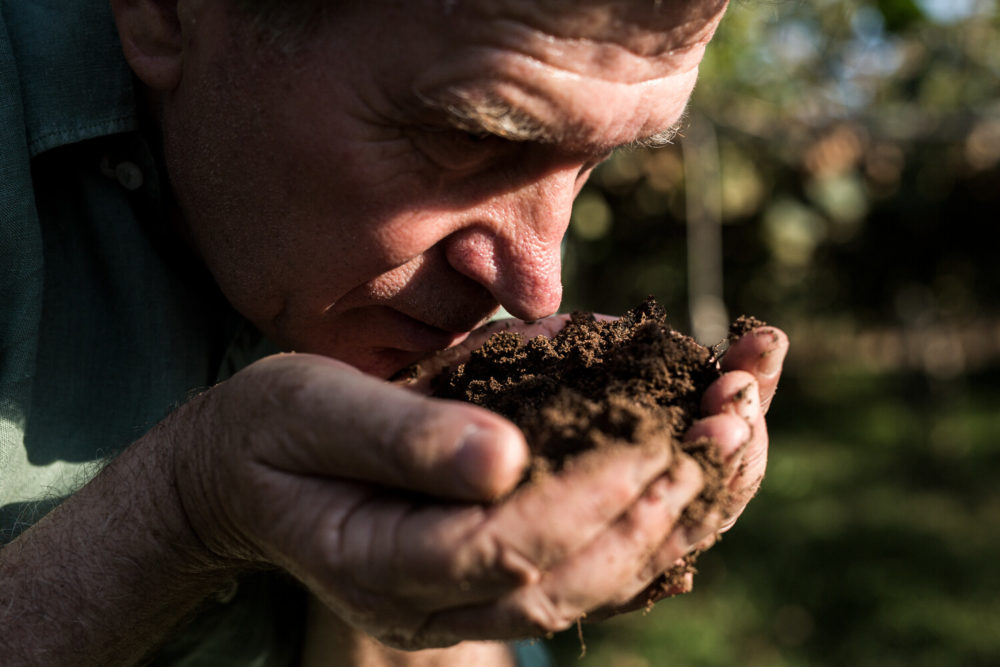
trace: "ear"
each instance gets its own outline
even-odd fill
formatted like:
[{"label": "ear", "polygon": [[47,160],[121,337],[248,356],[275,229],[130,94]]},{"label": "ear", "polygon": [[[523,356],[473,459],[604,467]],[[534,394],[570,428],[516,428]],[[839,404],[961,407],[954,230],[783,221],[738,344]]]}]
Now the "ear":
[{"label": "ear", "polygon": [[139,79],[154,91],[166,92],[176,87],[180,81],[182,66],[183,42],[177,0],[110,0],[126,60]]}]

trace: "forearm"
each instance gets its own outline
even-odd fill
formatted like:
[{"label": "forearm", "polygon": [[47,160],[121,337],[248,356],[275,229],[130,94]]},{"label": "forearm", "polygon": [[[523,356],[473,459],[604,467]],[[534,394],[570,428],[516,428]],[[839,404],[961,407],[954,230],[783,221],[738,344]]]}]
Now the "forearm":
[{"label": "forearm", "polygon": [[155,429],[110,464],[100,475],[0,552],[0,659],[5,665],[40,664],[107,665],[136,663],[205,598],[225,584],[233,573],[210,557],[188,525],[174,482],[173,451],[161,430]]}]

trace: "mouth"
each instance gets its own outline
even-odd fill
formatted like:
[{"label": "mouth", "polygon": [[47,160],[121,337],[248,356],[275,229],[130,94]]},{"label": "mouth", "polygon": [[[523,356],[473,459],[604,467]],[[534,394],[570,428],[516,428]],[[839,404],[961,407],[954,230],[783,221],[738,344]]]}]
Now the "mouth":
[{"label": "mouth", "polygon": [[398,321],[395,326],[399,332],[397,349],[415,352],[436,352],[457,345],[466,339],[474,326],[457,331],[450,330],[438,327],[395,310],[389,310]]},{"label": "mouth", "polygon": [[450,331],[427,323],[386,306],[364,306],[339,313],[336,317],[334,340],[328,342],[330,355],[341,359],[365,372],[378,377],[387,378],[410,365],[463,342],[469,336],[470,331]]},{"label": "mouth", "polygon": [[349,331],[355,347],[365,347],[370,349],[393,350],[424,355],[446,349],[462,342],[479,323],[472,323],[467,327],[443,328],[414,317],[389,306],[379,305],[367,305],[353,308],[337,313],[334,317],[338,338]]}]

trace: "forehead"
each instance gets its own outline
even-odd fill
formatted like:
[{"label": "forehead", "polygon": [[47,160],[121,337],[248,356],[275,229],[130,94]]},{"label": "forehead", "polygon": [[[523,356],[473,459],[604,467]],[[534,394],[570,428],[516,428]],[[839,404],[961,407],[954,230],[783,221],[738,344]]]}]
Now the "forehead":
[{"label": "forehead", "polygon": [[714,31],[714,25],[727,6],[728,0],[467,0],[461,3],[453,0],[450,11],[469,20],[469,34],[476,35],[483,29],[502,39],[503,35],[496,31],[503,25],[523,27],[525,36],[532,33],[543,40],[561,39],[567,42],[588,42],[592,45],[603,45],[612,49],[623,49],[636,54],[654,57],[668,56],[687,45],[706,42]]},{"label": "forehead", "polygon": [[704,49],[724,11],[726,0],[693,1],[575,2],[552,0],[474,0],[452,3],[438,29],[438,38],[445,48],[414,76],[412,90],[421,103],[451,119],[456,125],[518,139],[577,144],[581,150],[605,150],[668,131],[680,117],[693,86]]}]

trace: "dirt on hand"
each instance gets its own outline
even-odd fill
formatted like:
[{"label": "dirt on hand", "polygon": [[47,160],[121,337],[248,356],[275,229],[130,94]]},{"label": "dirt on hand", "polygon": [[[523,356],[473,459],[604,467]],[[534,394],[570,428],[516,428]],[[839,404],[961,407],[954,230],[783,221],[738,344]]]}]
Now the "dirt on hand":
[{"label": "dirt on hand", "polygon": [[[705,485],[699,497],[689,505],[680,521],[695,525],[725,501],[724,466],[711,441],[683,442],[683,434],[701,414],[700,403],[703,392],[720,374],[718,359],[727,343],[764,323],[744,316],[732,324],[729,339],[710,349],[671,328],[662,309],[652,297],[614,321],[598,320],[590,313],[573,313],[567,325],[552,338],[541,336],[528,340],[516,332],[497,332],[462,365],[446,370],[433,381],[434,396],[467,401],[494,410],[522,428],[533,454],[532,467],[524,483],[574,464],[578,454],[591,449],[618,446],[669,447],[674,455],[680,451],[695,459],[704,470]],[[669,574],[673,583],[693,568],[689,565]]]}]

